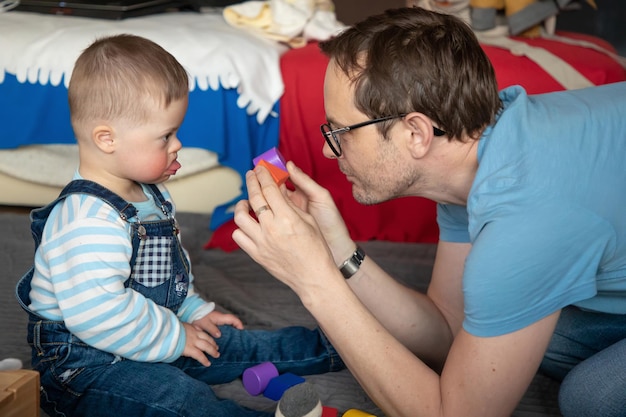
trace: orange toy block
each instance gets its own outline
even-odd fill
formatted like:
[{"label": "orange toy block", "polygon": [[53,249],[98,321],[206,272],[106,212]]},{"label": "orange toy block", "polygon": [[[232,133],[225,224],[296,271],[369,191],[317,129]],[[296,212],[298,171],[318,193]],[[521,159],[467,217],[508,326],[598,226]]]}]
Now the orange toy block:
[{"label": "orange toy block", "polygon": [[288,172],[264,160],[260,160],[258,164],[259,165],[263,166],[269,170],[274,180],[279,186],[285,183],[289,176]]}]

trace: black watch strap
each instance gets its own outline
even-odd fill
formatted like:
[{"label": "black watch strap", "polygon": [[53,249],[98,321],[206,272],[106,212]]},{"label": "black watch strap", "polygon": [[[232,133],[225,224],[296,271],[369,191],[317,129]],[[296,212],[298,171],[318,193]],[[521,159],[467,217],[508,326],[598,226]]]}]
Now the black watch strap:
[{"label": "black watch strap", "polygon": [[339,268],[341,272],[345,279],[349,279],[351,277],[359,270],[360,266],[365,258],[365,253],[361,247],[357,246],[355,251]]}]

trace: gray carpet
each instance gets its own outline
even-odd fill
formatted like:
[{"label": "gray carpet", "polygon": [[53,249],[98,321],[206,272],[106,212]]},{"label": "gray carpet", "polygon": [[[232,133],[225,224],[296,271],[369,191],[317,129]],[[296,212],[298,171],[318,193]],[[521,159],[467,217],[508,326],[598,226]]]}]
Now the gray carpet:
[{"label": "gray carpet", "polygon": [[[197,289],[208,299],[215,301],[222,309],[238,314],[248,328],[273,328],[291,325],[314,326],[314,321],[290,289],[270,276],[241,251],[227,253],[217,250],[204,251],[202,247],[209,237],[207,216],[186,213],[182,213],[177,217],[181,226],[183,243],[190,253]],[[0,264],[5,265],[0,284],[0,359],[12,357],[21,359],[25,365],[29,366],[30,350],[25,340],[26,315],[17,304],[14,294],[15,283],[32,263],[33,243],[30,233],[28,216],[24,214],[0,213],[0,230],[4,231],[0,236]],[[431,245],[382,242],[365,242],[361,245],[371,257],[400,280],[420,290],[425,290],[431,273],[435,247]],[[358,385],[348,370],[337,373],[305,377],[319,390],[324,405],[336,408],[341,412],[351,408],[357,408],[380,417],[384,415],[372,402]],[[559,384],[541,375],[537,375],[525,396],[513,414],[516,417],[560,416],[556,400]],[[214,387],[219,396],[232,398],[251,408],[274,410],[276,403],[262,396],[252,397],[243,388],[239,379],[229,384]]]}]

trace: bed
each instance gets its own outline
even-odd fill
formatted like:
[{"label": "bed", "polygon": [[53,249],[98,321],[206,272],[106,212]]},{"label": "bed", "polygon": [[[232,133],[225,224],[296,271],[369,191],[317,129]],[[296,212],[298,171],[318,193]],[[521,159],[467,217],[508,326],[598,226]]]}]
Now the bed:
[{"label": "bed", "polygon": [[[4,127],[0,135],[0,163],[1,205],[38,206],[51,200],[71,177],[76,165],[74,138],[69,121],[67,86],[73,63],[81,51],[98,36],[117,33],[132,33],[152,39],[177,57],[191,76],[189,109],[179,134],[185,148],[181,153],[183,167],[169,185],[181,209],[192,212],[212,213],[216,207],[241,195],[241,174],[251,167],[252,158],[278,143],[278,102],[283,90],[278,57],[286,50],[285,46],[229,26],[218,11],[202,13],[190,12],[165,13],[118,21],[41,14],[12,11],[0,15],[0,124]],[[221,216],[216,212],[215,221]]]}]

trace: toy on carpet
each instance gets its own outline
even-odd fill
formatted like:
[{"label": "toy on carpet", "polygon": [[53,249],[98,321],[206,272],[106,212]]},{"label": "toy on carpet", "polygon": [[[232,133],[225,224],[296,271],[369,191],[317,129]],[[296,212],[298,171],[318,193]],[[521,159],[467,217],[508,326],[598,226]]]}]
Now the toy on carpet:
[{"label": "toy on carpet", "polygon": [[[312,385],[303,378],[292,373],[279,374],[278,370],[272,362],[264,362],[248,368],[243,372],[242,380],[245,390],[251,395],[256,396],[262,393],[265,397],[279,402],[276,410],[275,417],[338,417],[338,410],[332,407],[322,406],[319,395]],[[376,417],[368,413],[355,409],[351,409],[342,415],[346,417]]]},{"label": "toy on carpet", "polygon": [[[40,379],[39,372],[29,369],[2,369],[0,372],[0,416],[5,417],[32,417],[39,416],[39,401]],[[6,366],[6,359],[0,362],[2,366]],[[18,364],[14,361],[11,366]]]},{"label": "toy on carpet", "polygon": [[343,415],[343,417],[377,417],[369,413],[356,409],[348,409]]},{"label": "toy on carpet", "polygon": [[270,380],[279,376],[279,372],[273,363],[269,362],[264,362],[246,369],[243,374],[242,377],[243,386],[250,395],[256,396],[262,393],[266,388]]},{"label": "toy on carpet", "polygon": [[262,165],[269,170],[274,180],[279,186],[285,183],[289,176],[286,167],[286,163],[284,158],[277,148],[273,147],[260,155],[253,159],[254,166]]},{"label": "toy on carpet", "polygon": [[0,360],[0,371],[4,371],[17,370],[22,369],[23,365],[21,360],[14,358],[5,358],[7,359]]},{"label": "toy on carpet", "polygon": [[299,376],[292,373],[284,373],[270,380],[266,388],[263,393],[264,396],[271,399],[276,401],[280,400],[284,393],[290,388],[296,386],[305,382],[305,379]]},{"label": "toy on carpet", "polygon": [[338,410],[335,408],[326,406],[322,406],[322,412],[321,417],[338,417]]},{"label": "toy on carpet", "polygon": [[264,396],[275,401],[280,400],[286,390],[294,386],[304,383],[305,379],[292,373],[288,373],[280,374],[274,364],[270,362],[264,362],[246,369],[242,376],[242,380],[244,387],[248,393],[255,396],[263,393]]},{"label": "toy on carpet", "polygon": [[310,383],[305,382],[294,386],[286,390],[277,407],[275,417],[319,417],[323,416],[323,409],[319,395],[315,389]]}]

